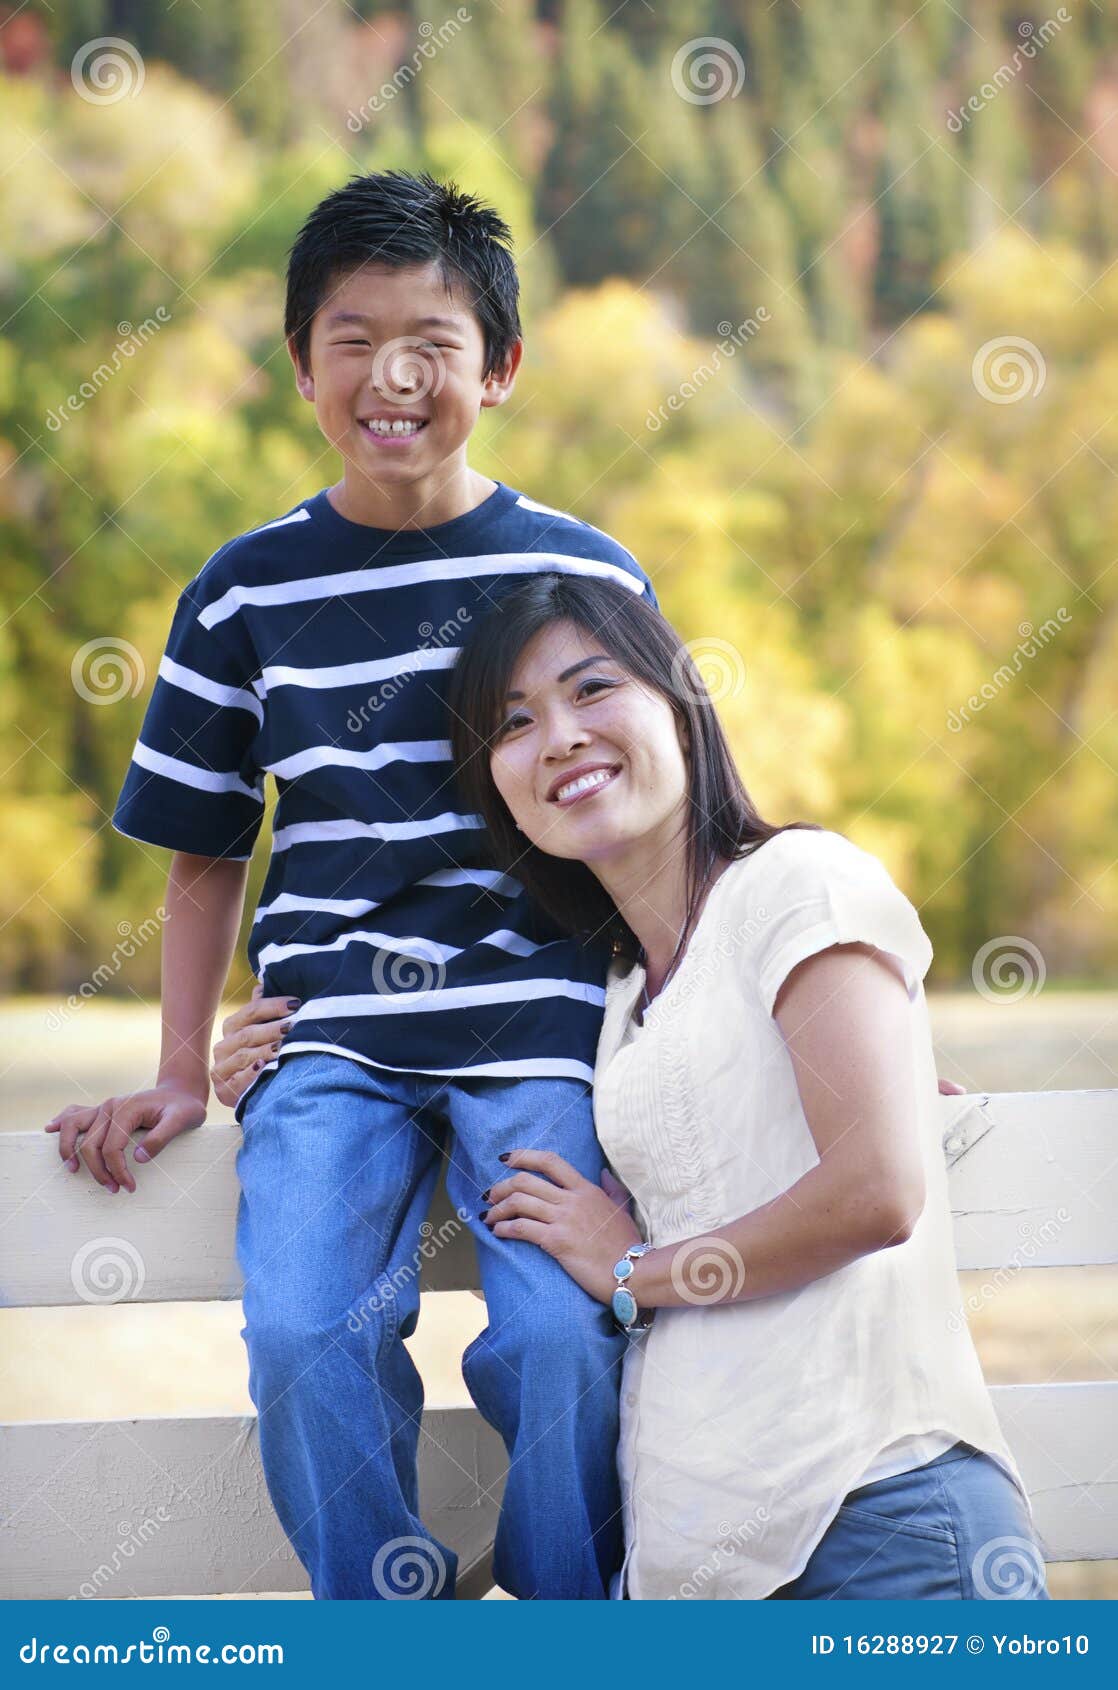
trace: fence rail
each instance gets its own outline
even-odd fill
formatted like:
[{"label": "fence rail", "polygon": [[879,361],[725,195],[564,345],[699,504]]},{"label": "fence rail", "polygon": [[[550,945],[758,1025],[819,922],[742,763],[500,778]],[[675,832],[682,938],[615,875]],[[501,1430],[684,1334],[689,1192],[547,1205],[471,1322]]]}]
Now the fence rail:
[{"label": "fence rail", "polygon": [[[10,1505],[0,1535],[0,1596],[52,1598],[306,1590],[306,1576],[274,1517],[259,1461],[254,1414],[25,1423],[0,1426],[0,1482]],[[210,1124],[181,1136],[145,1169],[137,1192],[110,1197],[85,1175],[70,1176],[59,1162],[56,1140],[38,1131],[0,1135],[0,1224],[3,1300],[8,1307],[237,1299],[242,1285],[234,1251],[237,1127]],[[1118,1091],[983,1095],[940,1100],[959,1267],[1014,1273],[1021,1268],[1114,1263],[1118,1249]],[[997,1411],[1032,1498],[1047,1557],[1053,1561],[1118,1557],[1118,1383],[1039,1383],[994,1388]],[[478,1596],[489,1586],[492,1541],[506,1466],[501,1440],[471,1407],[425,1412],[420,1445],[421,1510],[432,1531],[460,1556],[459,1595]],[[424,1290],[475,1289],[479,1278],[472,1239],[440,1187],[416,1265]]]}]

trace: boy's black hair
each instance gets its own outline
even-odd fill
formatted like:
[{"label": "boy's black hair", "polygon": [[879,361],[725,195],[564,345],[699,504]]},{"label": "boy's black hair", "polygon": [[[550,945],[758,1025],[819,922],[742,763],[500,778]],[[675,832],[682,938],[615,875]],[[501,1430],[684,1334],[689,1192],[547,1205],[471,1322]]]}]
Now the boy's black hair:
[{"label": "boy's black hair", "polygon": [[456,285],[477,316],[485,338],[485,375],[500,369],[521,334],[518,303],[519,283],[511,248],[512,234],[500,215],[477,198],[429,175],[390,171],[353,176],[346,185],[327,196],[310,213],[291,248],[287,273],[285,335],[293,344],[301,369],[308,370],[312,320],[335,285],[367,262],[401,268],[437,262],[448,289]]}]

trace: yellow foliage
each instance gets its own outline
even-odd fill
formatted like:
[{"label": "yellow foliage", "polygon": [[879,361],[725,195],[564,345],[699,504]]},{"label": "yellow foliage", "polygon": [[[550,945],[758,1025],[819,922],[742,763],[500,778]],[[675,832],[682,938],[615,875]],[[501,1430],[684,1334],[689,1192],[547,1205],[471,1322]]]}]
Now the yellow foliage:
[{"label": "yellow foliage", "polygon": [[[226,227],[248,204],[256,181],[253,157],[226,107],[163,65],[150,64],[138,94],[103,105],[69,97],[60,104],[59,161],[71,177],[151,260],[178,275],[203,267],[214,231]],[[169,276],[167,304],[173,304],[180,290]]]},{"label": "yellow foliage", "polygon": [[43,85],[25,78],[0,77],[0,103],[5,117],[0,127],[0,225],[5,233],[0,254],[0,282],[10,286],[22,268],[72,250],[95,233],[102,221],[96,207],[90,204],[68,172],[53,159],[50,137],[54,113],[52,99]]},{"label": "yellow foliage", "polygon": [[59,945],[76,955],[88,935],[88,909],[97,880],[98,854],[95,819],[91,806],[81,793],[25,795],[8,791],[4,806],[4,872],[0,880],[0,974],[10,983],[26,985],[34,983],[34,963]]}]

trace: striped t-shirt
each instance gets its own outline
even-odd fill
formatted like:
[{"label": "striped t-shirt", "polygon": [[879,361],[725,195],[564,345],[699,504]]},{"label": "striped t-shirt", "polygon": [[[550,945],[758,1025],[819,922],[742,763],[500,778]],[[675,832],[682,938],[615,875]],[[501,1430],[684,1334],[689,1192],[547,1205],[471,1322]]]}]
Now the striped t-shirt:
[{"label": "striped t-shirt", "polygon": [[322,491],[284,516],[225,544],[183,591],[112,824],[124,835],[174,850],[243,861],[250,858],[264,812],[264,776],[271,772],[277,792],[269,866],[247,952],[267,994],[303,999],[280,1054],[326,1050],[395,1071],[499,1077],[556,1076],[592,1079],[609,958],[604,945],[586,947],[559,932],[512,877],[493,870],[480,817],[460,811],[448,736],[445,689],[459,646],[514,582],[543,571],[588,574],[622,583],[657,603],[651,585],[629,552],[601,531],[500,484],[476,509],[425,530],[384,531],[343,518]]}]

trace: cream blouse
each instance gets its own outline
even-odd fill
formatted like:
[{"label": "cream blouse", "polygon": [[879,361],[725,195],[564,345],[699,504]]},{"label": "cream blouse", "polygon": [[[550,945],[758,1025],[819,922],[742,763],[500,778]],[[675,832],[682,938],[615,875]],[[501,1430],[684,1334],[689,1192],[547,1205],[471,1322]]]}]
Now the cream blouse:
[{"label": "cream blouse", "polygon": [[[593,1085],[598,1136],[617,1175],[632,1191],[644,1235],[657,1247],[701,1236],[777,1197],[818,1162],[786,1046],[771,1013],[780,985],[798,962],[833,945],[862,941],[897,959],[907,984],[916,1085],[916,1118],[926,1174],[926,1204],[910,1238],[791,1292],[742,1303],[658,1309],[651,1329],[631,1342],[624,1365],[619,1456],[626,1530],[627,1593],[635,1599],[762,1598],[800,1573],[846,1495],[872,1471],[888,1472],[894,1447],[935,1452],[962,1438],[993,1455],[1025,1492],[999,1427],[961,1309],[948,1201],[935,1067],[923,985],[933,952],[916,913],[879,861],[833,831],[784,831],[726,868],[712,888],[677,971],[637,1025],[633,1017],[645,981],[642,967],[611,968]],[[735,1267],[696,1250],[693,1274],[712,1291]]]}]

